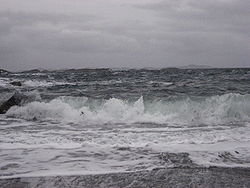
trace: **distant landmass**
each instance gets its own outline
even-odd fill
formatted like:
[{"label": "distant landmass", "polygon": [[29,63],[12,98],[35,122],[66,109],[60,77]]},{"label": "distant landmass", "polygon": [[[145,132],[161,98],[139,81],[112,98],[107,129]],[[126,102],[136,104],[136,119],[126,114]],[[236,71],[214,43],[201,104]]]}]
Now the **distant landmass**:
[{"label": "distant landmass", "polygon": [[50,72],[48,70],[39,68],[40,69],[33,69],[29,70],[21,71],[21,73],[43,73]]},{"label": "distant landmass", "polygon": [[205,65],[197,65],[191,64],[189,65],[177,67],[180,69],[209,69],[213,68],[213,67]]},{"label": "distant landmass", "polygon": [[[125,67],[119,68],[82,68],[76,69],[78,68],[60,69],[46,69],[40,68],[27,70],[19,71],[9,71],[5,69],[1,69],[0,67],[0,74],[17,73],[39,73],[58,72],[81,72],[97,70],[105,71],[112,70],[129,70],[133,69],[148,70],[159,70],[157,69],[166,70],[164,69],[169,70],[188,69],[213,69],[217,68],[220,69],[219,67],[215,67],[204,65],[199,65],[191,64],[190,65],[171,67],[167,67],[157,68],[153,67],[135,68],[129,68]],[[231,67],[223,68],[224,69],[240,69],[240,67],[234,67],[236,68]],[[242,68],[246,68],[248,67],[244,67]]]}]

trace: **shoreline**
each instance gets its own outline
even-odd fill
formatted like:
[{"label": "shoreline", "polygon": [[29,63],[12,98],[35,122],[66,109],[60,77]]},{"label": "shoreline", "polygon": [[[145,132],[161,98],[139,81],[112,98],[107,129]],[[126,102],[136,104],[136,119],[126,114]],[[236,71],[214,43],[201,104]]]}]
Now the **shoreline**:
[{"label": "shoreline", "polygon": [[188,187],[203,187],[210,188],[214,187],[218,188],[223,187],[238,187],[236,188],[245,187],[250,187],[250,168],[228,167],[175,167],[171,168],[159,168],[149,171],[127,172],[103,174],[83,175],[55,176],[26,177],[16,178],[0,179],[0,187],[3,188],[64,188],[72,187],[77,188],[84,187],[88,188],[109,187],[117,188],[124,187],[141,187],[145,188],[154,187],[154,188],[171,187],[181,188]]}]

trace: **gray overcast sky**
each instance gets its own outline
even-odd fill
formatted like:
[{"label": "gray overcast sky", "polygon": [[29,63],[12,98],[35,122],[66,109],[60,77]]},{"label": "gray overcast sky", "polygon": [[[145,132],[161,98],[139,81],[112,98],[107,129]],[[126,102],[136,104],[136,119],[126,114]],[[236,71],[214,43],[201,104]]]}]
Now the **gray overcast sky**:
[{"label": "gray overcast sky", "polygon": [[133,67],[137,68],[144,67],[161,67],[178,66],[191,64],[206,65],[218,67],[250,67],[250,0],[0,0],[0,68],[12,70],[19,70],[37,68],[47,68],[51,69],[95,67]]}]

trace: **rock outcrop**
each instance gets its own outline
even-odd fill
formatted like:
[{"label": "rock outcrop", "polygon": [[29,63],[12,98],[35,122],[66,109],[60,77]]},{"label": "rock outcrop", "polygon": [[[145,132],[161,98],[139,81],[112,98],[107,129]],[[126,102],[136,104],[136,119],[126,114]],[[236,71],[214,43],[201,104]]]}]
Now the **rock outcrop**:
[{"label": "rock outcrop", "polygon": [[0,74],[8,74],[9,72],[9,71],[2,69],[0,69]]},{"label": "rock outcrop", "polygon": [[22,86],[22,83],[19,81],[14,81],[9,83],[12,85],[15,86]]},{"label": "rock outcrop", "polygon": [[13,95],[7,100],[0,105],[0,114],[5,114],[12,106],[19,105],[22,103],[23,99],[27,98],[27,97],[21,94],[17,93],[16,93]]}]

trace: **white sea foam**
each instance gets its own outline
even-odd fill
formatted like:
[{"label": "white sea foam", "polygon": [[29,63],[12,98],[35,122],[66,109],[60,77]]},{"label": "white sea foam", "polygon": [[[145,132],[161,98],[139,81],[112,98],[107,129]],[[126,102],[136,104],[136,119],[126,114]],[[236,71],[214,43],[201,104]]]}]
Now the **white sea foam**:
[{"label": "white sea foam", "polygon": [[[177,164],[170,161],[163,161],[159,156],[163,153],[180,153],[184,152],[189,153],[191,158],[194,162],[203,166],[225,166],[250,167],[249,159],[250,143],[249,135],[250,129],[250,125],[230,127],[231,126],[224,126],[217,129],[213,126],[199,127],[189,129],[188,127],[166,127],[160,128],[149,125],[143,127],[136,125],[130,127],[122,126],[118,128],[115,126],[111,129],[102,124],[103,128],[94,126],[82,127],[74,124],[70,126],[64,123],[44,122],[27,122],[23,119],[21,123],[14,120],[11,124],[5,126],[1,129],[0,140],[0,168],[7,170],[0,170],[0,178],[13,177],[18,177],[27,175],[32,176],[37,174],[42,175],[57,175],[63,172],[67,175],[76,173],[83,174],[105,173],[117,171],[125,171],[148,170],[159,167],[172,167]],[[8,166],[14,164],[20,164],[13,168]],[[12,125],[19,124],[24,127],[18,127]]]},{"label": "white sea foam", "polygon": [[174,84],[171,82],[162,82],[150,81],[149,84],[155,85],[156,84],[162,85],[165,86],[169,86]]},{"label": "white sea foam", "polygon": [[24,82],[24,85],[31,87],[40,87],[53,86],[54,85],[53,82],[42,81],[34,80],[28,80]]},{"label": "white sea foam", "polygon": [[133,103],[130,103],[124,100],[114,98],[104,101],[101,105],[91,108],[87,101],[87,97],[60,97],[48,102],[33,102],[20,107],[12,107],[7,113],[8,116],[31,120],[35,119],[40,120],[45,120],[49,119],[66,122],[81,122],[84,124],[94,124],[117,123],[127,124],[128,123],[139,123],[172,124],[177,124],[196,125],[205,124],[210,125],[217,124],[250,122],[250,95],[230,94],[224,94],[226,95],[209,97],[200,101],[188,99],[178,101],[162,102],[164,101],[152,102],[144,101],[142,97]]},{"label": "white sea foam", "polygon": [[24,83],[23,81],[24,86],[33,87],[50,87],[56,85],[60,85],[71,84],[73,83],[64,82],[60,82],[52,80],[51,81],[39,80],[24,80]]},{"label": "white sea foam", "polygon": [[33,87],[41,87],[52,86],[56,83],[50,82],[48,82],[44,80],[45,81],[40,80],[42,81],[34,80],[12,80],[8,78],[0,78],[0,86],[4,87],[8,86],[9,87],[15,87],[9,83],[13,81],[20,81],[22,82],[24,86]]},{"label": "white sea foam", "polygon": [[0,87],[4,87],[8,86],[13,87],[10,83],[12,81],[14,81],[8,78],[0,78]]}]

